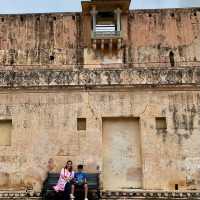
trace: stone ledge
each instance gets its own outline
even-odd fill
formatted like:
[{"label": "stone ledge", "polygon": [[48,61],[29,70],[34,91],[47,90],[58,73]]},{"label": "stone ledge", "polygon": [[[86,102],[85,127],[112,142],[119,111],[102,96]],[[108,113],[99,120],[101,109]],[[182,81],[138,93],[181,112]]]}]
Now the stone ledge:
[{"label": "stone ledge", "polygon": [[0,189],[0,198],[1,200],[8,199],[17,199],[22,200],[26,199],[27,195],[27,191],[26,190],[24,191],[1,191]]},{"label": "stone ledge", "polygon": [[101,199],[104,200],[112,199],[116,199],[120,200],[121,199],[125,200],[134,199],[173,199],[184,199],[199,200],[200,198],[200,191],[192,192],[194,191],[183,191],[185,192],[177,191],[127,191],[104,191],[102,192],[101,193]]},{"label": "stone ledge", "polygon": [[40,199],[41,197],[41,193],[39,192],[34,192],[31,190],[26,190],[18,191],[12,190],[14,191],[10,190],[0,190],[0,199],[25,199],[29,198],[27,199]]},{"label": "stone ledge", "polygon": [[[181,200],[185,199],[196,200],[200,200],[200,191],[182,191],[184,192],[178,191],[149,191],[142,190],[138,191],[101,191],[100,198],[102,200],[108,200],[115,199],[119,200],[124,199],[122,200],[141,199],[159,199],[176,200],[180,199]],[[37,192],[34,192],[31,190],[28,190],[24,191],[0,191],[0,200],[14,199],[17,200],[42,200],[41,193]]]},{"label": "stone ledge", "polygon": [[166,87],[182,87],[199,88],[200,84],[200,67],[172,68],[143,68],[139,68],[109,69],[96,69],[66,70],[52,70],[48,69],[26,70],[8,70],[0,71],[0,88],[22,88],[55,87],[61,87],[72,88],[76,87],[85,89],[86,87],[90,88],[97,87],[111,87],[115,86],[124,87]]}]

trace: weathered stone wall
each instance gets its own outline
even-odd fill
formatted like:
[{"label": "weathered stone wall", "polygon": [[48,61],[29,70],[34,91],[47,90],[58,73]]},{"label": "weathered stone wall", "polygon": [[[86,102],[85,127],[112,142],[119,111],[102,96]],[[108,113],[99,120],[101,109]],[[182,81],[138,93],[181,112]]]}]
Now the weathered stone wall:
[{"label": "weathered stone wall", "polygon": [[[166,191],[144,190],[142,191],[133,191],[129,192],[121,191],[104,191],[100,192],[100,199],[103,200],[111,200],[115,199],[120,200],[136,200],[145,199],[149,200],[150,199],[154,200],[158,199],[171,200],[179,200],[183,199],[188,200],[186,199],[195,200],[199,200],[200,198],[200,193],[197,191],[187,191],[183,192],[179,191]],[[13,199],[16,200],[41,200],[43,199],[40,193],[31,191],[0,191],[0,199],[3,200]]]},{"label": "weathered stone wall", "polygon": [[74,88],[84,88],[86,89],[104,87],[109,88],[118,87],[122,89],[124,88],[139,87],[143,88],[143,89],[151,87],[174,88],[178,88],[199,89],[200,77],[200,68],[198,67],[167,68],[147,68],[120,68],[91,69],[69,70],[60,69],[54,70],[43,69],[39,70],[38,69],[32,70],[4,70],[0,71],[0,87],[5,88],[9,88],[14,89],[26,87],[27,89],[32,87],[38,89],[38,87],[54,87],[62,86]]},{"label": "weathered stone wall", "polygon": [[[83,61],[83,43],[82,18],[80,13],[53,13],[51,14],[39,14],[17,15],[0,15],[0,65],[51,65],[52,69],[54,65],[65,65],[83,63],[95,64],[95,60],[87,60]],[[122,26],[128,28],[128,35],[124,41],[126,45],[122,47],[124,54],[123,59],[130,63],[134,63],[134,66],[140,66],[141,62],[148,66],[170,66],[170,60],[169,55],[172,51],[174,55],[175,65],[182,66],[191,65],[196,66],[200,61],[199,51],[200,41],[199,35],[200,29],[200,12],[198,8],[195,9],[174,9],[152,10],[139,10],[130,11],[128,19],[129,27]],[[122,23],[126,22],[123,18]],[[116,59],[112,61],[117,62]]]},{"label": "weathered stone wall", "polygon": [[79,38],[79,14],[73,13],[62,13],[58,14],[39,14],[17,15],[0,15],[0,65],[38,65],[42,64],[51,65],[59,65],[76,64],[78,57],[78,47],[80,39]]},{"label": "weathered stone wall", "polygon": [[196,61],[200,61],[200,53],[199,55],[200,47],[200,11],[197,7],[196,9],[174,9],[152,10],[145,10],[131,11],[129,15],[129,41],[130,41],[129,62],[140,63],[146,63],[146,66],[154,65],[158,65],[159,62],[164,62],[162,66],[166,66],[166,62],[170,62],[169,55],[171,50],[174,54],[175,62],[179,62],[178,65],[187,65],[189,61],[191,66],[194,61],[193,65],[197,65]]},{"label": "weathered stone wall", "polygon": [[[67,159],[72,159],[75,165],[80,162],[85,164],[88,171],[96,171],[99,166],[102,170],[102,117],[128,117],[132,116],[140,118],[141,149],[142,151],[143,189],[174,189],[176,183],[179,185],[179,189],[199,189],[200,181],[200,154],[199,119],[200,119],[199,110],[200,92],[174,91],[127,91],[121,92],[111,91],[105,92],[101,91],[97,92],[89,91],[55,91],[51,90],[47,91],[21,91],[0,92],[0,111],[1,119],[11,118],[13,123],[12,136],[12,146],[0,146],[0,155],[1,173],[9,175],[9,187],[33,186],[34,190],[39,191],[42,183],[48,170],[52,170],[59,171]],[[167,130],[163,132],[156,129],[155,124],[155,117],[166,117],[167,121]],[[87,118],[87,131],[77,131],[77,118]]]},{"label": "weathered stone wall", "polygon": [[[23,15],[0,15],[0,65],[4,70],[0,70],[0,120],[12,120],[11,146],[0,146],[0,189],[5,188],[17,189],[31,186],[36,191],[40,191],[47,172],[52,171],[59,171],[68,159],[74,160],[74,165],[84,163],[86,171],[95,171],[103,169],[102,147],[102,117],[134,117],[139,118],[140,122],[142,173],[142,189],[174,190],[176,183],[180,190],[186,190],[200,189],[200,122],[200,94],[199,90],[200,76],[198,61],[200,61],[199,50],[199,9],[194,9],[131,11],[129,15],[129,32],[130,46],[126,49],[130,65],[111,65],[107,68],[94,69],[96,65],[91,65],[89,70],[86,66],[75,64],[82,63],[83,49],[81,45],[81,21],[80,14],[45,14]],[[166,118],[167,130],[156,129],[156,117]],[[77,118],[86,118],[86,131],[77,131]],[[170,50],[174,53],[175,60],[178,67],[168,68]]]}]

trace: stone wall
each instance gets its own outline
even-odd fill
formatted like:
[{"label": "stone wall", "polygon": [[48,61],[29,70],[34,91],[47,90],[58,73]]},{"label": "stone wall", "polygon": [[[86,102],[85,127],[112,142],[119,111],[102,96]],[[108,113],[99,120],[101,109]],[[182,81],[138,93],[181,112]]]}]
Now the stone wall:
[{"label": "stone wall", "polygon": [[[186,199],[195,200],[199,200],[200,198],[200,193],[198,192],[191,191],[183,192],[170,192],[164,191],[166,192],[158,191],[149,191],[145,190],[147,191],[134,191],[130,192],[114,191],[101,192],[100,195],[100,199],[103,200],[114,200],[112,199],[121,200],[137,200],[144,199],[150,200],[150,199],[154,200],[158,199],[171,200],[184,200],[182,199],[188,200]],[[41,200],[43,199],[40,193],[35,193],[31,191],[14,191],[16,192],[10,191],[0,191],[0,199],[3,200],[13,199],[16,200]]]},{"label": "stone wall", "polygon": [[123,64],[121,68],[112,68],[90,69],[70,70],[61,69],[53,70],[45,69],[19,70],[15,69],[11,70],[0,70],[0,88],[9,88],[13,89],[22,88],[33,88],[38,89],[38,87],[59,87],[64,86],[66,87],[87,89],[98,88],[112,88],[117,87],[122,88],[140,87],[144,89],[153,87],[172,88],[198,89],[200,81],[200,68],[198,67],[167,68],[155,68],[157,67],[151,68],[145,67],[147,68],[124,68]]},{"label": "stone wall", "polygon": [[138,63],[146,63],[147,67],[151,65],[161,65],[157,63],[163,63],[163,66],[166,66],[166,63],[170,62],[169,53],[173,52],[175,61],[179,65],[187,65],[189,61],[191,66],[193,61],[193,65],[195,65],[200,61],[200,57],[199,53],[200,49],[200,38],[199,34],[200,28],[200,11],[197,7],[196,9],[174,9],[152,10],[145,10],[131,11],[129,15],[129,40],[131,44],[128,44],[130,48],[129,55],[129,62]]},{"label": "stone wall", "polygon": [[151,200],[162,199],[171,200],[175,199],[179,200],[182,199],[192,199],[190,200],[200,199],[199,193],[197,192],[173,192],[149,191],[136,191],[130,192],[111,191],[107,192],[102,192],[101,195],[101,199],[104,200],[109,200],[113,199],[122,200],[131,200],[136,199],[134,200],[145,199],[149,199],[147,200],[153,199]]},{"label": "stone wall", "polygon": [[42,64],[51,65],[61,65],[76,64],[77,62],[79,51],[78,53],[79,40],[79,18],[80,18],[79,14],[73,13],[61,13],[59,14],[54,13],[50,14],[38,14],[16,15],[0,15],[0,65],[4,66],[7,65],[38,65]]},{"label": "stone wall", "polygon": [[[84,52],[83,39],[83,33],[82,18],[80,13],[53,13],[51,14],[39,14],[17,15],[0,15],[0,65],[36,65],[48,65],[52,68],[59,65],[64,65],[66,69],[70,64],[86,63],[95,64],[95,59],[87,58],[88,60],[83,61]],[[138,10],[130,11],[128,19],[129,26],[122,26],[128,28],[128,36],[126,35],[122,51],[124,56],[123,60],[130,63],[134,63],[134,66],[140,66],[142,62],[146,67],[153,66],[170,66],[170,51],[174,60],[174,65],[181,66],[194,66],[199,65],[200,59],[199,53],[200,40],[199,36],[200,12],[198,8],[190,9],[174,9],[152,10]],[[109,62],[112,63],[112,58]],[[124,20],[122,23],[126,23]]]},{"label": "stone wall", "polygon": [[[64,164],[68,159],[72,159],[75,165],[81,162],[85,164],[87,171],[95,171],[99,168],[102,169],[102,117],[130,117],[132,116],[140,118],[141,147],[142,151],[143,189],[153,189],[174,190],[176,183],[180,190],[189,189],[199,189],[200,179],[199,122],[200,117],[199,112],[199,91],[163,91],[153,90],[145,91],[133,90],[117,92],[113,89],[106,91],[101,90],[97,92],[92,90],[73,91],[56,89],[42,90],[38,88],[37,90],[11,90],[1,91],[0,106],[0,111],[1,119],[12,119],[13,126],[12,131],[11,146],[0,146],[0,151],[1,173],[7,174],[9,179],[8,186],[2,183],[2,187],[18,187],[29,186],[33,187],[35,191],[40,191],[42,183],[46,177],[46,172],[50,170],[59,171]],[[155,117],[166,117],[167,125],[167,129],[163,131],[156,128]],[[77,131],[77,118],[86,118],[87,122],[87,127],[86,131]]]},{"label": "stone wall", "polygon": [[[130,44],[127,53],[130,64],[122,65],[100,65],[98,70],[95,65],[83,66],[83,51],[81,31],[81,18],[79,13],[19,15],[0,15],[0,65],[2,69],[0,73],[0,120],[12,122],[12,128],[9,143],[0,146],[0,189],[16,189],[33,188],[33,191],[40,192],[44,180],[48,171],[54,171],[59,172],[68,159],[73,160],[75,166],[80,163],[84,163],[86,171],[95,172],[100,169],[101,175],[101,183],[103,187],[102,126],[102,119],[115,117],[122,118],[133,117],[139,119],[140,131],[142,167],[142,189],[148,190],[173,190],[177,187],[181,190],[200,190],[200,109],[199,104],[200,100],[199,85],[200,81],[199,56],[199,9],[130,11],[129,16],[129,34]],[[86,130],[77,130],[78,117],[86,120]],[[166,124],[166,128],[160,128],[158,122],[161,118]],[[174,67],[169,67],[173,60],[169,58],[170,52],[174,55]],[[109,200],[109,195],[104,197]]]}]

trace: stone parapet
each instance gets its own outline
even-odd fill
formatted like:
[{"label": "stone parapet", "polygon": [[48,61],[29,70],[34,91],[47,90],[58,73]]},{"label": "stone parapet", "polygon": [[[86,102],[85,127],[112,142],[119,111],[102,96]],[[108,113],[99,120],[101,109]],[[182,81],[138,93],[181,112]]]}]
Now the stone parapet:
[{"label": "stone parapet", "polygon": [[34,192],[31,190],[23,190],[19,191],[17,190],[0,190],[0,200],[14,199],[15,200],[40,200],[42,199],[41,195],[42,194],[38,192]]},{"label": "stone parapet", "polygon": [[25,190],[21,191],[0,191],[0,198],[1,200],[8,199],[16,199],[23,200],[27,198],[27,191]]},{"label": "stone parapet", "polygon": [[[136,199],[134,200],[145,199],[150,199],[154,200],[154,199],[179,200],[189,200],[187,199],[194,200],[199,200],[200,198],[200,191],[182,191],[184,192],[178,191],[151,191],[142,190],[138,191],[102,191],[100,195],[100,199],[103,200],[110,200],[114,199],[119,200],[129,200]],[[41,200],[42,198],[41,194],[39,193],[32,193],[29,191],[0,191],[0,200],[14,199],[17,200]]]},{"label": "stone parapet", "polygon": [[129,192],[115,191],[101,192],[101,199],[104,200],[109,200],[113,199],[122,200],[129,200],[133,199],[137,200],[142,199],[165,199],[169,200],[176,199],[176,200],[181,199],[185,199],[196,200],[200,199],[200,191],[195,191],[197,192],[191,191],[186,191],[182,192],[176,191],[147,191],[143,190],[145,191],[135,191]]},{"label": "stone parapet", "polygon": [[195,89],[199,89],[200,79],[200,67],[168,68],[143,68],[128,68],[118,69],[114,68],[108,69],[91,69],[69,70],[52,70],[48,69],[26,70],[0,70],[0,88],[24,88],[52,87],[63,86],[67,88],[75,88],[73,87],[88,89],[88,88],[109,87],[117,86],[125,88],[126,87],[171,87],[183,87]]}]

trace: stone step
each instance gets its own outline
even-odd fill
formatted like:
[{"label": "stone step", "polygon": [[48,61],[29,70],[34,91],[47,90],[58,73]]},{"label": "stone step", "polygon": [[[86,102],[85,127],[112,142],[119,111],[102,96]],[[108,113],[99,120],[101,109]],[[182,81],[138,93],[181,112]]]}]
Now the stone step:
[{"label": "stone step", "polygon": [[0,190],[0,199],[22,199],[26,197],[27,195],[27,191],[25,190],[16,191],[8,190]]},{"label": "stone step", "polygon": [[[152,200],[156,199],[171,200],[200,200],[200,191],[182,191],[184,192],[178,191],[149,191],[142,190],[138,191],[101,191],[100,196],[101,196],[100,200],[138,200],[143,199]],[[9,190],[0,190],[0,200],[14,199],[17,200],[41,200],[42,198],[40,193],[37,193],[30,190],[13,191]]]},{"label": "stone step", "polygon": [[102,191],[101,194],[101,200],[109,200],[113,199],[122,200],[141,199],[169,199],[167,200],[174,199],[180,199],[200,200],[200,191],[186,191],[182,192],[176,191]]},{"label": "stone step", "polygon": [[33,199],[37,199],[37,200],[41,198],[41,194],[36,192],[34,192],[31,190],[0,190],[0,200],[10,199],[21,200]]}]

